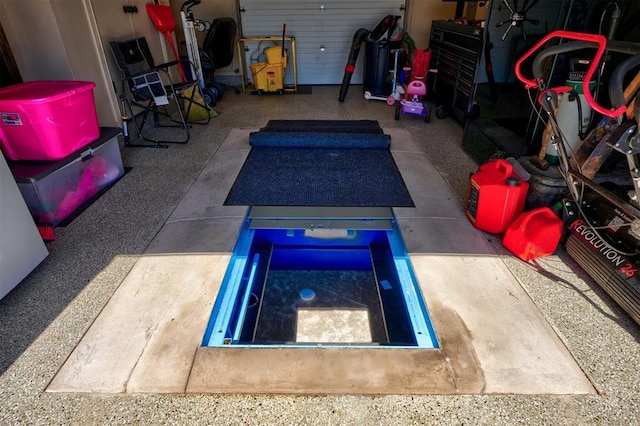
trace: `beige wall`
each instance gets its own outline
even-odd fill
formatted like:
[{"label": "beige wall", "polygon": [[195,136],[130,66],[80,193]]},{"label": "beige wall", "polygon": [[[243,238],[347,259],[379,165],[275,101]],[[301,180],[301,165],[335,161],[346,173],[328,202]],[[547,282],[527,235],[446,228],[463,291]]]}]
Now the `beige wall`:
[{"label": "beige wall", "polygon": [[[1,0],[0,5],[0,19],[24,80],[54,79],[94,81],[97,86],[94,92],[100,125],[109,126],[118,124],[120,114],[117,99],[113,89],[111,76],[114,72],[107,46],[108,41],[128,36],[143,35],[148,37],[154,56],[166,59],[173,58],[163,37],[154,29],[143,6],[152,0]],[[439,0],[409,0],[406,22],[407,30],[419,48],[427,48],[432,20],[453,18],[456,4]],[[216,17],[231,16],[237,19],[236,0],[203,0],[201,4],[193,8],[195,17],[210,21]],[[170,4],[174,10],[176,22],[180,23],[179,10],[183,0],[161,0],[161,4]],[[124,4],[138,6],[139,12],[135,15],[125,15],[122,10]],[[219,72],[230,74],[238,67],[236,58],[233,65]],[[179,40],[183,38],[182,29],[178,28],[176,35]]]},{"label": "beige wall", "polygon": [[408,15],[406,19],[406,28],[407,32],[415,42],[417,47],[423,49],[427,48],[429,44],[429,37],[431,29],[431,22],[435,20],[454,19],[456,2],[444,2],[440,0],[408,0]]},{"label": "beige wall", "polygon": [[0,20],[5,30],[8,40],[24,81],[41,80],[73,80],[92,81],[96,83],[95,95],[97,113],[101,125],[113,125],[118,122],[119,114],[113,98],[110,79],[106,71],[104,56],[98,42],[98,36],[85,0],[3,0],[0,4]]}]

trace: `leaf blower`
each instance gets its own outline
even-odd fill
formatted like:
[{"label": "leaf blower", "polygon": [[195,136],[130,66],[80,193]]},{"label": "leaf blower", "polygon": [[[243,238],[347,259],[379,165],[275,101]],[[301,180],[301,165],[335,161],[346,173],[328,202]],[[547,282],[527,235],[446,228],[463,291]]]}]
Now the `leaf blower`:
[{"label": "leaf blower", "polygon": [[352,75],[354,71],[361,45],[367,38],[370,32],[366,28],[361,28],[354,34],[349,54],[347,63],[345,67],[345,72],[341,86],[339,97],[339,102],[343,102],[346,96],[350,83]]}]

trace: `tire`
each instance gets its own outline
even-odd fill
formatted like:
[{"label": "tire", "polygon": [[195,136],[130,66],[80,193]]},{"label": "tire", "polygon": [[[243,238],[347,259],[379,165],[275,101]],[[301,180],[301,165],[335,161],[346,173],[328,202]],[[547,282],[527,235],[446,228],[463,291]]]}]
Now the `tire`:
[{"label": "tire", "polygon": [[447,117],[448,113],[446,107],[441,105],[442,106],[438,106],[436,110],[436,115],[439,119],[443,119]]},{"label": "tire", "polygon": [[395,107],[395,114],[394,116],[395,120],[400,120],[401,104],[399,103],[397,103]]},{"label": "tire", "polygon": [[207,105],[212,106],[210,107],[215,107],[215,106],[217,102],[217,95],[215,91],[209,88],[204,88],[206,89],[202,89],[203,99]]},{"label": "tire", "polygon": [[424,106],[425,110],[425,114],[424,121],[425,123],[429,123],[431,120],[431,113],[430,108],[426,105]]},{"label": "tire", "polygon": [[224,93],[224,87],[220,85],[215,83],[213,84],[212,84],[211,88],[215,89],[217,93],[217,101],[218,103],[221,99],[222,100]]}]

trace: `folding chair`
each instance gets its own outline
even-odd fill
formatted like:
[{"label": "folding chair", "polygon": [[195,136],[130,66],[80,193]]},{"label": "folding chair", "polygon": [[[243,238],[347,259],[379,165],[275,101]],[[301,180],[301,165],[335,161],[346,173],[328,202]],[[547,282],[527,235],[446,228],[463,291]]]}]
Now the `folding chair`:
[{"label": "folding chair", "polygon": [[[198,111],[198,124],[208,124],[210,120],[209,107],[202,102],[202,95],[198,80],[174,83],[169,71],[172,66],[180,66],[178,60],[155,66],[146,38],[140,37],[125,41],[113,41],[109,43],[116,64],[121,74],[122,85],[120,97],[122,105],[123,125],[130,116],[139,138],[153,144],[133,144],[125,137],[125,146],[166,148],[165,143],[176,143],[183,144],[188,142],[190,135],[187,119],[194,111]],[[134,107],[142,108],[136,115]],[[153,115],[150,121],[149,114]]]},{"label": "folding chair", "polygon": [[231,65],[234,57],[237,28],[237,24],[233,18],[227,17],[222,17],[213,20],[203,43],[201,51],[201,64],[206,81],[205,83],[207,87],[217,85],[224,89],[234,90],[237,95],[241,91],[236,87],[216,82],[214,75],[216,70]]}]

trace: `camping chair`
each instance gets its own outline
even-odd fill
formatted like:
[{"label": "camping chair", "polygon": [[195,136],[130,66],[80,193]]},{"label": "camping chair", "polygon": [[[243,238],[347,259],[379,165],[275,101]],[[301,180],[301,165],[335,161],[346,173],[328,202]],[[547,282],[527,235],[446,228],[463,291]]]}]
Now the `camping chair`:
[{"label": "camping chair", "polygon": [[[152,144],[134,145],[125,140],[125,146],[152,147],[168,147],[163,143],[187,143],[190,135],[187,119],[195,111],[206,113],[198,114],[199,124],[207,124],[210,119],[208,107],[199,102],[203,98],[197,80],[175,83],[171,80],[170,67],[179,66],[179,62],[175,61],[155,66],[147,41],[144,37],[124,41],[113,41],[109,43],[117,66],[120,70],[122,83],[121,94],[123,121],[131,117],[139,138]],[[140,118],[136,118],[134,107],[142,108]],[[149,113],[153,114],[152,123],[149,122]]]},{"label": "camping chair", "polygon": [[236,40],[237,25],[234,19],[230,17],[222,17],[213,20],[203,43],[201,51],[201,63],[205,80],[205,85],[209,87],[217,85],[224,89],[233,89],[237,95],[241,91],[236,87],[216,82],[214,76],[216,70],[231,65],[234,57],[234,48]]}]

